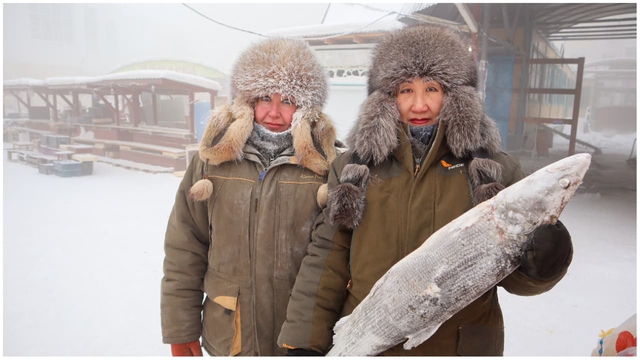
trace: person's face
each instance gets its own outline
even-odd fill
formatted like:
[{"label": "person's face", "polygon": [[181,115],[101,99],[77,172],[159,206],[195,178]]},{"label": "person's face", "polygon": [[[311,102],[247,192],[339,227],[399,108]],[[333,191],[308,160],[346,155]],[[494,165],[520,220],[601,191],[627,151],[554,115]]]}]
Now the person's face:
[{"label": "person's face", "polygon": [[413,126],[420,126],[436,124],[436,119],[441,109],[443,102],[444,91],[438,82],[434,81],[425,82],[422,78],[415,78],[411,81],[408,81],[401,84],[396,95],[397,105],[403,122]]},{"label": "person's face", "polygon": [[280,94],[271,94],[273,95],[260,97],[256,102],[254,114],[256,122],[273,132],[282,132],[287,130],[291,125],[293,115],[297,108],[292,97],[283,99]]}]

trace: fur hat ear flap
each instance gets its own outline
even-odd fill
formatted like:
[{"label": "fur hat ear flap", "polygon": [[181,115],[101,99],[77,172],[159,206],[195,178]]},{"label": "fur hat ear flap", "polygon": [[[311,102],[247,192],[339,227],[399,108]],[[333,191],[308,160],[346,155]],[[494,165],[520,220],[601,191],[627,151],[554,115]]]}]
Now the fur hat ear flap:
[{"label": "fur hat ear flap", "polygon": [[315,173],[321,175],[325,175],[329,168],[329,163],[316,149],[312,138],[311,121],[316,122],[319,118],[321,112],[314,108],[309,109],[297,109],[293,116],[292,129],[293,144],[297,160],[300,165],[309,169]]},{"label": "fur hat ear flap", "polygon": [[210,135],[205,139],[204,136],[200,146],[200,157],[207,160],[213,165],[218,165],[227,161],[240,161],[244,155],[243,148],[253,129],[254,117],[254,112],[252,106],[244,99],[239,98],[229,107],[230,111],[227,115],[230,119],[235,119],[228,126],[226,131],[219,140],[214,144],[210,143],[217,139],[217,135],[215,138]]},{"label": "fur hat ear flap", "polygon": [[380,91],[374,91],[362,104],[359,117],[355,125],[350,132],[346,140],[349,148],[354,150],[357,156],[366,163],[373,161],[374,166],[382,163],[393,151],[399,144],[396,125],[401,119],[396,100],[394,96]]},{"label": "fur hat ear flap", "polygon": [[189,193],[189,197],[195,201],[201,201],[205,200],[209,198],[213,192],[213,184],[208,178],[205,174],[205,179],[202,179],[196,182],[191,188]]},{"label": "fur hat ear flap", "polygon": [[318,120],[312,125],[312,133],[315,142],[319,143],[329,165],[336,157],[336,139],[335,128],[330,118],[321,112],[321,108],[316,110],[319,114]]},{"label": "fur hat ear flap", "polygon": [[446,129],[447,143],[455,157],[462,158],[468,156],[470,151],[474,151],[482,147],[480,131],[480,124],[484,115],[483,109],[475,89],[469,86],[460,86],[446,93],[443,100],[443,105],[437,120],[445,125]]},{"label": "fur hat ear flap", "polygon": [[344,167],[340,180],[340,184],[328,192],[329,221],[333,224],[341,225],[349,229],[354,229],[361,222],[365,209],[365,202],[366,188],[369,178],[369,168],[365,165],[353,164],[352,162]]}]

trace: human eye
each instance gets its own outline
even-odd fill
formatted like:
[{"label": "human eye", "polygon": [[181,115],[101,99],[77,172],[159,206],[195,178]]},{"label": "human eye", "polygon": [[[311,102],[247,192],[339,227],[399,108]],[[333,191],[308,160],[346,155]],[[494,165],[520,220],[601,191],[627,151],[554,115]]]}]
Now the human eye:
[{"label": "human eye", "polygon": [[438,88],[437,88],[434,86],[431,86],[427,87],[427,92],[437,92],[439,91]]},{"label": "human eye", "polygon": [[295,104],[289,99],[284,99],[283,98],[282,103],[289,106],[293,106]]},{"label": "human eye", "polygon": [[407,94],[412,92],[412,89],[408,87],[404,88],[401,88],[399,91],[399,93],[403,94]]},{"label": "human eye", "polygon": [[261,101],[266,102],[270,102],[271,100],[270,96],[263,96],[258,99]]}]

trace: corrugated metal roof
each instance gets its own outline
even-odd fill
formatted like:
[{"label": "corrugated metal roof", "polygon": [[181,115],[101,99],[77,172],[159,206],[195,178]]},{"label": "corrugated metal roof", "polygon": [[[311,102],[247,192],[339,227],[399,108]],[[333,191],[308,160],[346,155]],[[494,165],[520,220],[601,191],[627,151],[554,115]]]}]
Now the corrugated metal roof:
[{"label": "corrugated metal roof", "polygon": [[[524,24],[523,15],[530,16],[535,30],[551,41],[594,40],[603,39],[636,39],[636,24],[637,4],[633,3],[503,3],[483,4],[466,4],[472,10],[479,5],[478,13],[483,14],[484,6],[489,6],[490,20],[490,27],[504,27],[505,15],[510,26],[515,22],[519,27]],[[454,3],[440,3],[438,4],[408,4],[406,14],[413,8],[417,9],[413,13],[431,16],[460,23],[465,23]],[[406,17],[400,20],[406,23],[414,23],[420,21]],[[617,15],[618,19],[611,19]]]}]

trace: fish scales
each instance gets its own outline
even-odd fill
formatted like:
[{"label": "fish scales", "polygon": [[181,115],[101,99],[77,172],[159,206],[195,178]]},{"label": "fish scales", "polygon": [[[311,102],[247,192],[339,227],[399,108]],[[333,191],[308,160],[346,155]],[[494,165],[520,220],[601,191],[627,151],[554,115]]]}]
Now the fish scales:
[{"label": "fish scales", "polygon": [[589,165],[590,158],[589,154],[579,154],[559,161],[544,168],[504,190],[494,198],[478,205],[436,232],[421,246],[397,263],[377,281],[370,292],[350,315],[340,320],[335,326],[334,345],[327,356],[360,356],[375,355],[406,340],[404,348],[408,350],[420,344],[430,337],[442,323],[486,292],[507,276],[519,266],[525,242],[536,227],[542,224],[554,223],[562,210],[579,185]]}]

